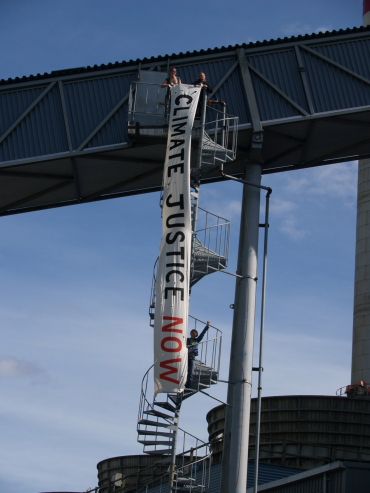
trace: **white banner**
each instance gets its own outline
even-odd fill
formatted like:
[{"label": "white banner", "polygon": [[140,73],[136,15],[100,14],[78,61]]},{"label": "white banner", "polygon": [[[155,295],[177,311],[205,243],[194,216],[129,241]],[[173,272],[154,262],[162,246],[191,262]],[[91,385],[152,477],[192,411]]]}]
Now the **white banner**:
[{"label": "white banner", "polygon": [[162,220],[163,232],[155,286],[154,352],[154,381],[155,393],[175,393],[184,390],[187,374],[187,349],[186,345],[189,302],[190,268],[192,235],[190,189],[190,161],[192,128],[201,88],[183,84],[171,87],[171,99],[167,147],[163,179],[163,199]]}]

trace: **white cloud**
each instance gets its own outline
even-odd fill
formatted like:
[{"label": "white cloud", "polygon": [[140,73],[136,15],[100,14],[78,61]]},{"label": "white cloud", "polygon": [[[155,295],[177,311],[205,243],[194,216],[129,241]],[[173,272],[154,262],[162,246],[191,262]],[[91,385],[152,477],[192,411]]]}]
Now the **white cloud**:
[{"label": "white cloud", "polygon": [[276,216],[279,217],[283,217],[294,212],[297,208],[297,206],[294,202],[278,197],[272,197],[271,202],[271,214]]},{"label": "white cloud", "polygon": [[291,239],[296,240],[301,240],[307,236],[308,232],[300,226],[296,217],[291,216],[283,218],[279,226],[280,231]]},{"label": "white cloud", "polygon": [[303,193],[309,198],[314,198],[321,197],[339,200],[346,206],[351,206],[355,203],[356,195],[357,173],[357,164],[355,161],[336,165],[324,166],[311,171],[310,175],[292,175],[287,177],[286,184],[286,188],[289,192],[302,195]]},{"label": "white cloud", "polygon": [[311,24],[301,22],[297,21],[298,22],[294,22],[284,25],[281,29],[281,33],[285,36],[292,36],[304,34],[309,34],[322,32],[331,31],[335,28],[329,24],[325,25],[320,25],[315,27]]},{"label": "white cloud", "polygon": [[276,222],[278,230],[291,240],[298,241],[307,237],[310,233],[310,222],[302,220],[308,210],[313,211],[317,205],[321,210],[334,202],[340,207],[350,209],[355,207],[357,191],[357,162],[349,162],[335,165],[325,166],[298,171],[284,176],[284,181],[277,182],[277,189],[273,194],[271,200],[271,215]]},{"label": "white cloud", "polygon": [[44,372],[36,365],[30,362],[10,357],[6,358],[0,358],[0,378],[24,377],[28,377],[38,375]]},{"label": "white cloud", "polygon": [[[322,336],[318,337],[297,331],[296,333],[285,333],[280,331],[271,333],[266,341],[265,387],[266,393],[271,395],[292,394],[310,394],[314,393],[326,395],[334,395],[337,389],[347,384],[349,380],[350,355],[348,351],[348,341],[340,338],[336,339]],[[291,375],[294,367],[294,379]]]}]

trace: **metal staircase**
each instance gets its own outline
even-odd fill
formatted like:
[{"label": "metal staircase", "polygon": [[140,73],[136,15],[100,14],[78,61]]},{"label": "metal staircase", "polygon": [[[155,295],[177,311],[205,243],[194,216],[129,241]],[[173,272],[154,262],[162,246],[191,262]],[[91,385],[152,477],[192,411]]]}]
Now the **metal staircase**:
[{"label": "metal staircase", "polygon": [[206,119],[202,139],[202,160],[201,165],[203,170],[218,167],[222,164],[228,164],[236,159],[237,147],[238,123],[239,121],[238,117],[230,115],[226,113],[226,105],[224,101],[220,100],[213,100],[211,106],[207,104]]},{"label": "metal staircase", "polygon": [[[198,194],[192,200],[192,217],[196,217],[197,227],[193,234],[192,246],[191,269],[190,285],[192,287],[201,279],[206,275],[226,269],[228,264],[230,231],[230,221],[197,206]],[[155,285],[157,272],[158,258],[157,258],[154,265],[149,306],[149,312],[150,326],[154,327],[155,295]]]},{"label": "metal staircase", "polygon": [[[179,426],[180,409],[183,401],[197,392],[202,391],[217,383],[220,363],[222,332],[211,324],[202,342],[198,346],[198,357],[195,361],[193,373],[189,387],[179,394],[169,394],[158,396],[152,400],[153,392],[153,364],[143,376],[140,398],[139,410],[137,424],[138,442],[142,444],[144,453],[157,456],[168,463],[168,471],[159,481],[162,485],[171,484],[171,493],[187,491],[201,492],[205,491],[209,480],[210,452],[208,444],[196,437]],[[206,324],[197,318],[189,317],[189,330],[196,329]],[[151,487],[144,491],[153,491]]]},{"label": "metal staircase", "polygon": [[[211,452],[208,444],[179,427],[180,412],[183,401],[198,392],[202,392],[218,382],[222,335],[220,331],[211,324],[203,339],[198,345],[198,353],[185,389],[178,393],[154,395],[153,364],[143,376],[137,424],[138,442],[143,445],[144,453],[157,457],[162,465],[169,464],[165,474],[149,484],[141,491],[156,493],[206,492],[209,484],[209,474],[211,459]],[[215,103],[221,103],[222,111],[214,107],[205,112],[199,125],[194,127],[193,135],[198,144],[200,160],[197,159],[197,167],[193,168],[191,176],[192,189],[191,194],[192,244],[190,288],[206,275],[223,270],[227,267],[229,250],[230,222],[226,219],[199,207],[199,178],[203,167],[214,167],[235,160],[236,153],[237,118],[226,115],[226,106],[221,102]],[[132,94],[132,108],[138,111],[139,94],[143,96],[143,107],[146,112],[148,89],[138,83]],[[158,264],[158,258],[154,267],[149,311],[150,325],[154,327],[155,305],[155,288]],[[188,317],[188,334],[194,329],[204,328],[205,323],[193,317]],[[163,111],[160,105],[156,104],[150,111],[155,115]],[[157,103],[162,98],[161,93],[155,93]],[[132,121],[137,121],[137,117],[132,112]],[[165,130],[161,121],[161,131]],[[155,91],[151,85],[150,91]]]}]

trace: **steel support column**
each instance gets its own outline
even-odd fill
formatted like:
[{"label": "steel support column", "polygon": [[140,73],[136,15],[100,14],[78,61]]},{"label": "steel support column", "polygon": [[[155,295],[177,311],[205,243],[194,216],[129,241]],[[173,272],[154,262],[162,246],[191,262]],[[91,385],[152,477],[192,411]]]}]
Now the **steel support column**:
[{"label": "steel support column", "polygon": [[[351,383],[355,384],[363,380],[368,383],[370,382],[370,286],[369,282],[370,278],[370,159],[364,159],[359,161],[358,172],[357,203],[356,249],[355,266],[354,299],[353,328],[352,351],[352,362]],[[369,25],[370,19],[370,4],[368,0],[364,0],[363,19],[364,25]]]},{"label": "steel support column", "polygon": [[[228,398],[225,427],[225,434],[229,429],[229,436],[224,436],[224,442],[228,444],[223,461],[223,478],[222,493],[245,493],[247,482],[248,451],[252,381],[252,370],[254,329],[255,323],[258,259],[259,216],[260,208],[260,189],[244,183],[241,215],[237,273],[238,277],[236,283],[233,324],[232,341],[230,359]],[[262,167],[258,164],[247,165],[245,176],[245,181],[260,186],[261,182]]]}]

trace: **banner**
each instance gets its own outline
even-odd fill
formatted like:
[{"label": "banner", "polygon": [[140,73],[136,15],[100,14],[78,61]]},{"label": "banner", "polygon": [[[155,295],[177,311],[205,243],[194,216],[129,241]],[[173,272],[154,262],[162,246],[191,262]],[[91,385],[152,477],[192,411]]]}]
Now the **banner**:
[{"label": "banner", "polygon": [[154,393],[176,393],[184,389],[187,376],[187,349],[186,345],[189,302],[190,268],[192,235],[190,191],[190,161],[192,128],[201,88],[183,84],[171,87],[171,98],[167,144],[163,180],[162,226],[163,230],[155,287],[154,350]]}]

